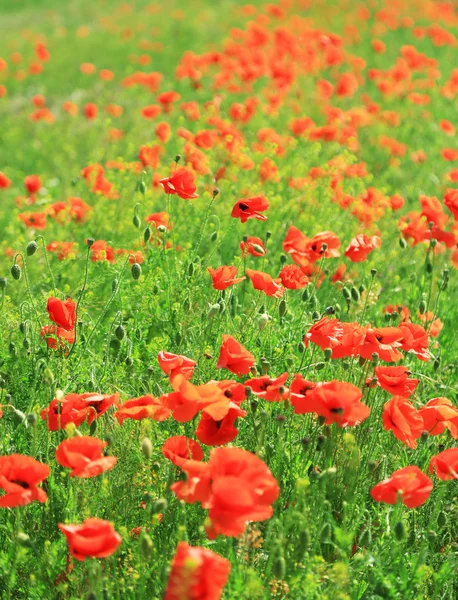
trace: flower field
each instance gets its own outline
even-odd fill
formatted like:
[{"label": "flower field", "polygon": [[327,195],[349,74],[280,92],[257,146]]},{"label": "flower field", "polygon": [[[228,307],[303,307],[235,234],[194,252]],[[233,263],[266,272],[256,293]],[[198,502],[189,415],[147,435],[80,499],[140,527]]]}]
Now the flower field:
[{"label": "flower field", "polygon": [[2,0],[0,7],[0,599],[171,600],[453,600],[458,598],[458,306],[457,302],[458,232],[458,4],[447,0],[281,0],[277,3],[197,0],[182,3],[145,0]]}]

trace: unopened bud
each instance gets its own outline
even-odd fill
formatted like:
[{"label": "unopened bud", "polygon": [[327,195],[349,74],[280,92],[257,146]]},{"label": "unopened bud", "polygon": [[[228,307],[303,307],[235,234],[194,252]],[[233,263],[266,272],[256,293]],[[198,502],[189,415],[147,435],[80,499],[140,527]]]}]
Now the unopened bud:
[{"label": "unopened bud", "polygon": [[12,265],[11,270],[11,274],[13,278],[13,279],[18,280],[21,278],[22,273],[20,265],[19,265],[16,263]]},{"label": "unopened bud", "polygon": [[258,326],[260,331],[262,331],[269,321],[270,317],[269,316],[267,313],[263,313],[263,314],[259,316],[258,321]]},{"label": "unopened bud", "polygon": [[7,279],[4,277],[0,277],[0,290],[4,290],[6,288],[7,284]]},{"label": "unopened bud", "polygon": [[38,244],[36,243],[37,242],[33,240],[29,242],[26,247],[26,252],[27,256],[31,256],[35,254],[38,249]]},{"label": "unopened bud", "polygon": [[150,240],[151,234],[151,230],[149,226],[147,226],[144,231],[143,236],[144,242],[146,243]]},{"label": "unopened bud", "polygon": [[406,533],[405,526],[403,521],[399,521],[395,523],[394,528],[394,534],[397,541],[402,541],[406,538]]},{"label": "unopened bud", "polygon": [[218,239],[218,231],[215,231],[211,234],[210,239],[213,243],[214,242]]},{"label": "unopened bud", "polygon": [[151,442],[149,438],[144,438],[141,443],[141,450],[143,455],[146,460],[150,460],[152,458],[153,452],[153,447]]},{"label": "unopened bud", "polygon": [[132,266],[131,271],[132,277],[134,280],[138,280],[140,277],[142,273],[142,270],[140,264],[136,263],[135,262]]},{"label": "unopened bud", "polygon": [[138,215],[136,213],[133,218],[133,224],[136,228],[140,228],[141,224],[141,221]]},{"label": "unopened bud", "polygon": [[215,315],[219,313],[220,309],[220,305],[217,303],[213,304],[209,304],[209,309],[207,313],[207,319],[212,319]]},{"label": "unopened bud", "polygon": [[279,313],[280,318],[282,318],[286,313],[287,309],[287,305],[285,300],[283,299],[282,299],[279,305],[278,311]]}]

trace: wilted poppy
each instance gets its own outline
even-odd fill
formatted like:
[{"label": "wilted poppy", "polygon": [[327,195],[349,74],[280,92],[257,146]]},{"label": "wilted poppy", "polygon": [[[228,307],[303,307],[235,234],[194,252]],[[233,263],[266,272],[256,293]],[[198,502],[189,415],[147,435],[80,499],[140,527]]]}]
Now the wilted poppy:
[{"label": "wilted poppy", "polygon": [[117,457],[103,455],[103,450],[109,443],[92,437],[85,436],[77,437],[62,441],[56,449],[56,460],[63,467],[72,469],[69,475],[82,478],[88,478],[97,476],[102,473],[111,469],[116,465]]},{"label": "wilted poppy", "polygon": [[115,530],[110,522],[96,518],[88,518],[80,525],[68,525],[59,523],[58,526],[67,539],[70,554],[76,559],[83,562],[87,557],[104,558],[112,555],[117,549],[122,542],[122,538]]},{"label": "wilted poppy", "polygon": [[32,457],[19,454],[12,454],[7,456],[0,456],[0,487],[5,493],[0,499],[0,507],[7,508],[26,505],[33,501],[46,502],[47,494],[37,485],[50,475],[50,470],[48,466],[39,462]]},{"label": "wilted poppy", "polygon": [[371,495],[375,501],[382,502],[393,505],[399,500],[409,508],[415,508],[424,504],[428,499],[433,488],[433,484],[430,478],[426,475],[416,466],[410,466],[394,471],[391,477],[374,486],[371,491]]}]

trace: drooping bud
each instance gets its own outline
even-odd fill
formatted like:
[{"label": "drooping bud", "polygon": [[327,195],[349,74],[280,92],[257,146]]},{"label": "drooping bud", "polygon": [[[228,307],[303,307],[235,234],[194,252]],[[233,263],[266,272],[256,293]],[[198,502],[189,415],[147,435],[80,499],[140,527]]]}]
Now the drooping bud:
[{"label": "drooping bud", "polygon": [[11,270],[11,274],[13,278],[13,279],[18,280],[21,278],[22,272],[21,268],[19,264],[16,263],[12,265]]},{"label": "drooping bud", "polygon": [[33,240],[29,242],[26,247],[26,252],[27,256],[31,256],[35,254],[38,249],[38,244],[36,243],[37,242]]},{"label": "drooping bud", "polygon": [[140,277],[142,273],[141,265],[138,263],[134,263],[132,266],[131,271],[132,277],[134,280],[138,280]]}]

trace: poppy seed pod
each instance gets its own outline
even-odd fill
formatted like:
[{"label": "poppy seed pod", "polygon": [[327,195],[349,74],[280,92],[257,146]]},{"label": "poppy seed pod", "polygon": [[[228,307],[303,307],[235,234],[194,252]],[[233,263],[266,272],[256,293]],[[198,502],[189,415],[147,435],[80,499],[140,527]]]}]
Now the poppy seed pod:
[{"label": "poppy seed pod", "polygon": [[38,249],[38,244],[36,243],[37,242],[33,240],[29,242],[26,247],[26,252],[27,256],[31,256],[36,253],[36,252]]},{"label": "poppy seed pod", "polygon": [[135,262],[132,266],[131,271],[132,277],[134,280],[138,280],[140,277],[142,273],[142,270],[140,264],[136,263]]},{"label": "poppy seed pod", "polygon": [[95,243],[95,239],[93,238],[88,238],[86,241],[87,246],[90,248]]},{"label": "poppy seed pod", "polygon": [[144,242],[146,243],[150,240],[151,234],[151,230],[149,226],[145,228],[143,236]]},{"label": "poppy seed pod", "polygon": [[21,267],[16,263],[12,265],[11,270],[11,274],[13,278],[13,279],[18,280],[21,278],[22,272]]},{"label": "poppy seed pod", "polygon": [[146,460],[150,460],[152,458],[153,452],[153,447],[151,442],[149,438],[144,438],[141,443],[141,450],[143,455]]}]

